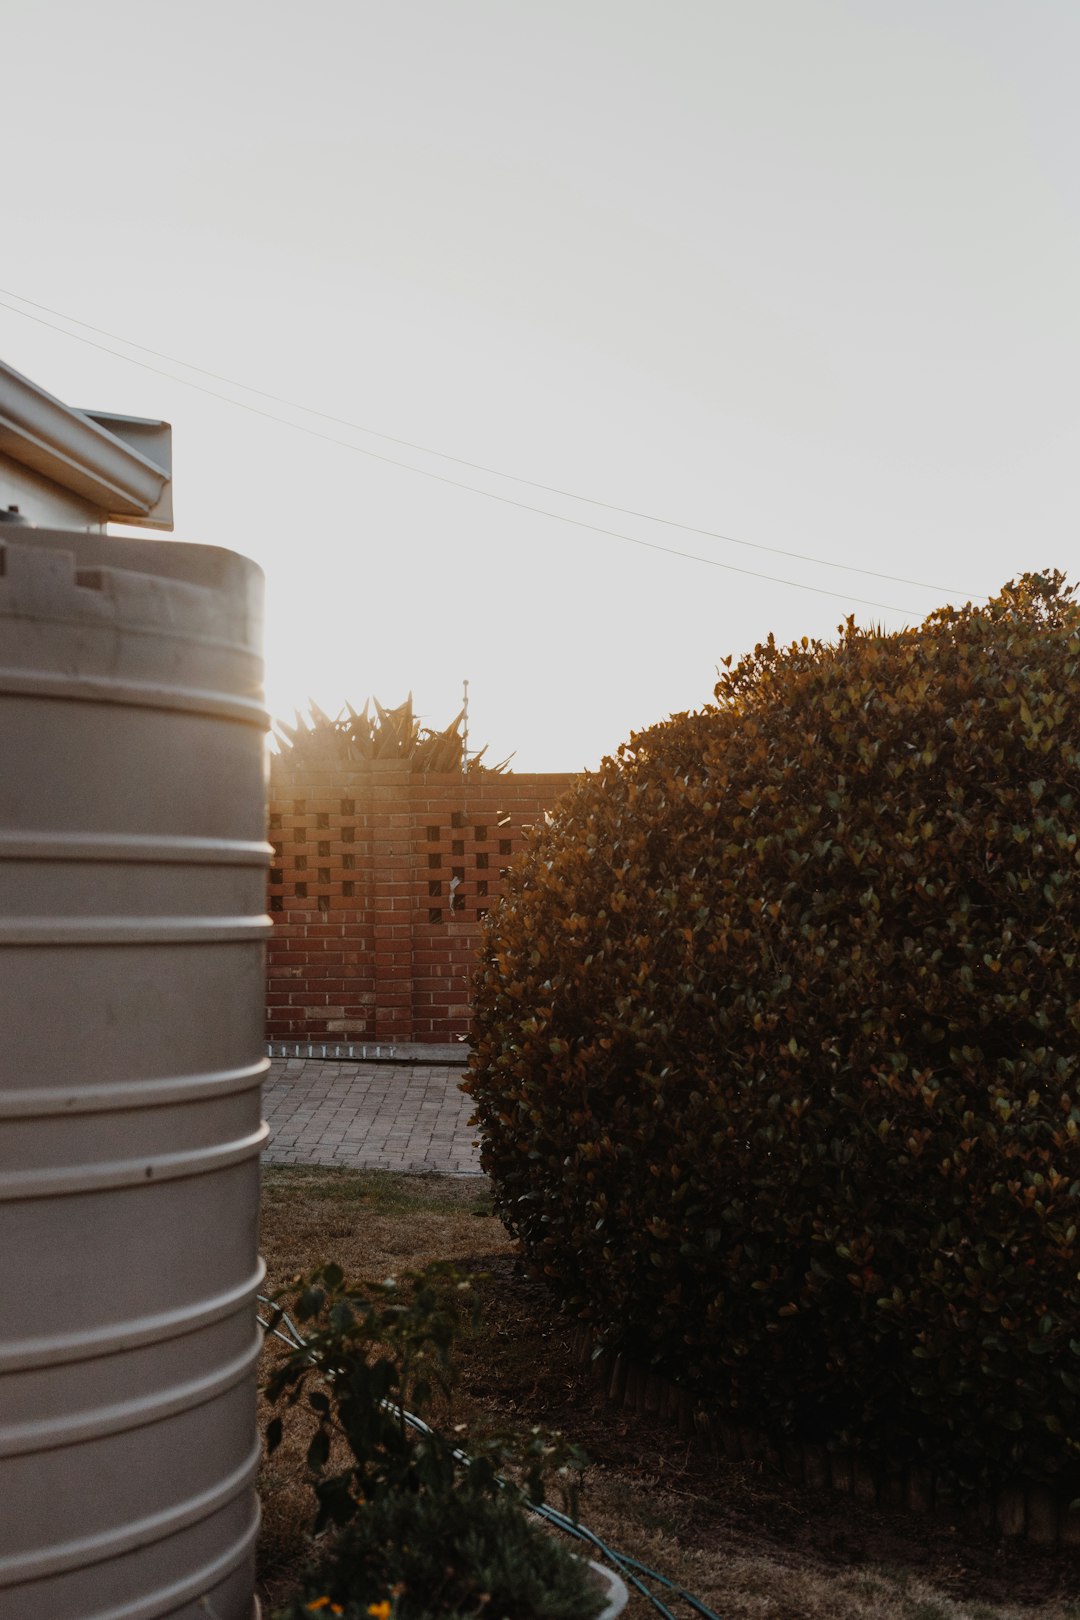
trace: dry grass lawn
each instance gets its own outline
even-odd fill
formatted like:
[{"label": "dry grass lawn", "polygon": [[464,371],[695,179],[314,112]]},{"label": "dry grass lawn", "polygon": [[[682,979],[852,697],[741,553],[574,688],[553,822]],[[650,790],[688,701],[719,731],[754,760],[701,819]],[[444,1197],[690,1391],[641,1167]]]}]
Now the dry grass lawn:
[{"label": "dry grass lawn", "polygon": [[[606,1541],[680,1583],[729,1620],[1080,1620],[1080,1555],[1057,1555],[960,1534],[948,1525],[871,1511],[843,1498],[819,1498],[755,1464],[733,1466],[690,1446],[670,1427],[607,1405],[569,1354],[570,1331],[539,1287],[517,1274],[508,1237],[492,1215],[485,1180],[297,1167],[265,1170],[262,1243],[272,1291],[325,1260],[336,1259],[350,1279],[381,1278],[445,1259],[476,1274],[484,1308],[481,1328],[465,1348],[455,1420],[556,1427],[584,1445],[593,1460],[582,1497],[581,1520]],[[311,1495],[305,1483],[303,1417],[298,1413],[291,1433],[262,1473],[264,1525],[260,1548],[260,1594],[268,1611],[288,1590],[309,1549]],[[632,1597],[627,1620],[650,1620],[655,1611],[640,1597]],[[690,1616],[690,1608],[675,1602],[673,1613]]]}]

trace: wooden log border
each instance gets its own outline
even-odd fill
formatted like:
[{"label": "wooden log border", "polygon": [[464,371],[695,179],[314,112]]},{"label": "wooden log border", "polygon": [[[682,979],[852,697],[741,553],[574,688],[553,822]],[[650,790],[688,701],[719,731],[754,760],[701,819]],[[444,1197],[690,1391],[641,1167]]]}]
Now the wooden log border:
[{"label": "wooden log border", "polygon": [[593,1330],[579,1324],[572,1333],[571,1353],[579,1363],[590,1365],[592,1380],[610,1402],[676,1425],[680,1434],[728,1462],[765,1462],[807,1489],[852,1495],[864,1505],[931,1516],[983,1533],[996,1530],[1005,1538],[1025,1540],[1046,1549],[1080,1547],[1080,1510],[1057,1498],[1048,1488],[1030,1484],[1003,1488],[992,1498],[958,1508],[953,1493],[926,1468],[914,1464],[891,1476],[874,1469],[864,1457],[838,1449],[792,1441],[779,1447],[748,1427],[726,1422],[707,1411],[690,1393],[662,1375],[640,1368],[622,1354],[594,1353]]}]

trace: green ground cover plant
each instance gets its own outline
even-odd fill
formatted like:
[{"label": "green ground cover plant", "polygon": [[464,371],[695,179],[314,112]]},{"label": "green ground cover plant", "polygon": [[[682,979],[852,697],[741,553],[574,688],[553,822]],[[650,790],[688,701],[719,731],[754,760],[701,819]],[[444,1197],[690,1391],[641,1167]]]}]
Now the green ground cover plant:
[{"label": "green ground cover plant", "polygon": [[941,609],[917,629],[891,634],[845,626],[836,645],[765,643],[720,677],[715,705],[641,733],[563,799],[510,873],[505,900],[493,914],[477,984],[470,1078],[497,1208],[537,1273],[608,1343],[668,1372],[771,1436],[837,1440],[897,1466],[922,1461],[966,1492],[1023,1477],[1080,1495],[1080,1073],[1080,613],[1061,574],[1027,575],[985,606]]},{"label": "green ground cover plant", "polygon": [[[278,1620],[296,1620],[325,1611],[352,1620],[458,1620],[592,1620],[605,1602],[585,1563],[538,1528],[526,1504],[541,1503],[549,1476],[566,1483],[571,1507],[576,1501],[575,1481],[586,1460],[576,1449],[534,1430],[520,1437],[502,1433],[471,1440],[466,1458],[460,1429],[444,1433],[419,1418],[439,1395],[445,1404],[455,1381],[453,1350],[462,1325],[462,1304],[472,1285],[443,1262],[401,1279],[347,1287],[340,1267],[327,1263],[301,1285],[292,1308],[304,1340],[279,1361],[266,1384],[266,1400],[290,1409],[301,1403],[315,1419],[305,1458],[316,1501],[316,1551],[292,1600],[277,1612]],[[267,1423],[267,1450],[272,1456],[284,1434],[281,1412]],[[521,1479],[518,1485],[504,1479],[508,1469]],[[279,1309],[270,1327],[284,1320]]]}]

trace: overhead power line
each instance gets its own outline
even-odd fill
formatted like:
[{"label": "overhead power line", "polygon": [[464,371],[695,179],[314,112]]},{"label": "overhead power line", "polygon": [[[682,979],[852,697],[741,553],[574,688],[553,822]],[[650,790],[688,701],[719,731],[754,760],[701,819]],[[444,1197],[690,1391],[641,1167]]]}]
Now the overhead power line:
[{"label": "overhead power line", "polygon": [[[426,468],[419,467],[282,417],[165,370],[62,327],[0,299],[0,307],[74,340],[178,384],[306,435],[341,447],[366,457],[448,486],[465,490],[482,497],[521,510],[534,512],[551,520],[647,549],[741,575],[828,597],[835,600],[871,607],[907,618],[920,617],[916,611],[830,589],[771,575],[637,537],[501,494]],[[243,383],[230,379],[136,343],[50,309],[62,319],[112,337],[117,341],[209,376],[299,410],[318,415],[361,432],[374,431],[298,404],[276,395],[268,395]],[[529,480],[515,480],[515,475],[500,473],[495,469],[482,468],[480,464],[464,462],[462,464],[535,487],[631,515],[649,516],[624,508],[558,490],[553,486],[536,484]],[[801,560],[822,562],[828,566],[869,574],[873,572],[806,557],[797,553],[781,553]],[[937,591],[943,588],[909,580],[904,582]],[[688,530],[716,538],[730,538],[705,530]],[[767,547],[756,547],[754,542],[735,541],[761,550],[774,550]],[[406,444],[423,451],[423,446],[411,446],[411,441],[393,440],[397,443]],[[662,523],[668,521],[658,518],[648,520]],[[895,576],[875,575],[882,578],[895,579]],[[6,296],[18,298],[22,295],[10,293]],[[672,524],[678,528],[689,528],[685,525]],[[438,451],[424,452],[442,456]],[[32,305],[36,308],[49,308],[42,305]],[[944,593],[957,595],[973,593]],[[453,461],[461,458],[447,457]]]},{"label": "overhead power line", "polygon": [[267,400],[386,442],[551,494],[702,537],[839,570],[955,596],[973,594],[904,576],[897,576],[749,540],[603,500],[515,474],[361,424],[217,372],[140,343],[0,287],[0,294],[140,351]]}]

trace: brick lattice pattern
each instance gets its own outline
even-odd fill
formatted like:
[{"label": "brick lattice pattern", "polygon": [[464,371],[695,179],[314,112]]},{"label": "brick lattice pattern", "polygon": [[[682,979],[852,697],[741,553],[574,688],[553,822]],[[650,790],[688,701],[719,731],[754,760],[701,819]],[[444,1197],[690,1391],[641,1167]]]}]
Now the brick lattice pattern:
[{"label": "brick lattice pattern", "polygon": [[540,818],[574,779],[569,775],[511,774],[470,777],[414,773],[407,760],[314,764],[282,755],[272,760],[269,837],[274,849],[269,888],[269,909],[275,927],[268,948],[268,1035],[273,1039],[441,1043],[464,1037],[470,1024],[469,989],[483,918],[500,893],[503,872],[523,842],[523,829]]}]

